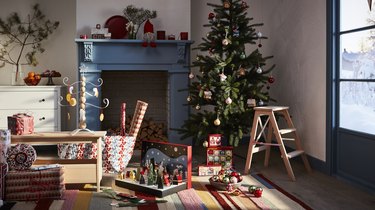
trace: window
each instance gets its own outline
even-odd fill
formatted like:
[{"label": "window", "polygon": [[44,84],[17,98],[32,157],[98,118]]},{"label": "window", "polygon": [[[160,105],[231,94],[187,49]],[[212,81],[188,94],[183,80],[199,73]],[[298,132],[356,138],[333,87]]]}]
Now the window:
[{"label": "window", "polygon": [[338,34],[339,59],[340,59],[338,75],[339,103],[339,127],[370,134],[375,134],[375,43],[375,7],[370,12],[368,0],[339,0],[340,18],[340,26]]}]

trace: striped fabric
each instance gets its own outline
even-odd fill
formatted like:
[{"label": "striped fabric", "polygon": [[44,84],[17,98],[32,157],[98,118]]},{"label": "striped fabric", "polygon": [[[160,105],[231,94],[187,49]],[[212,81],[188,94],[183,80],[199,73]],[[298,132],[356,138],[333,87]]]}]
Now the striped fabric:
[{"label": "striped fabric", "polygon": [[130,136],[134,136],[136,138],[137,136],[146,111],[148,106],[148,103],[138,100],[136,106],[134,114],[132,120],[130,128],[129,133]]},{"label": "striped fabric", "polygon": [[[115,191],[138,196],[150,201],[155,200],[167,200],[167,203],[160,203],[150,202],[150,204],[142,205],[135,207],[122,207],[120,208],[109,205],[112,203],[118,203],[119,201],[114,200],[101,193],[80,191],[72,191],[68,190],[64,195],[64,202],[61,209],[66,210],[115,210],[119,209],[124,210],[155,210],[159,209],[178,210],[185,210],[236,209],[294,209],[292,210],[304,209],[299,203],[294,201],[274,188],[270,189],[263,185],[256,179],[251,176],[244,176],[242,193],[236,196],[224,191],[218,191],[209,184],[208,177],[197,176],[193,176],[193,188],[188,189],[160,198],[133,191],[115,186]],[[261,198],[257,198],[247,192],[246,189],[248,185],[254,185],[262,187],[264,190]],[[26,206],[24,202],[18,202],[15,206],[19,207],[22,206],[22,210],[34,209],[35,205]],[[57,202],[61,202],[61,200],[55,200],[49,209]],[[49,201],[39,201],[46,202],[43,206],[47,206]],[[20,208],[11,208],[15,210]],[[57,204],[54,206],[62,206]]]}]

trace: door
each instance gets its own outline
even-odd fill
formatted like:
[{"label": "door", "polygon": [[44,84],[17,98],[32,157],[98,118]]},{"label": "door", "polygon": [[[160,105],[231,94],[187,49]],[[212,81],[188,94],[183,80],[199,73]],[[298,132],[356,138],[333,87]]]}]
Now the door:
[{"label": "door", "polygon": [[340,177],[374,190],[375,190],[375,23],[375,8],[370,7],[370,1],[366,0],[337,0],[334,7],[338,15],[336,19],[336,31],[338,32],[333,35],[335,39],[334,45],[335,53],[335,76],[333,81],[336,92],[334,101],[335,109],[335,127],[336,137],[333,151],[335,155],[334,162],[334,172]]}]

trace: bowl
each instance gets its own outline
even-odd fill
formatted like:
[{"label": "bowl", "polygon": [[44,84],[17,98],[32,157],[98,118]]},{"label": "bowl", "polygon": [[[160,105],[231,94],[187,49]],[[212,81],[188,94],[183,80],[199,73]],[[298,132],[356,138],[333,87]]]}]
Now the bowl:
[{"label": "bowl", "polygon": [[[227,188],[228,184],[218,181],[213,181],[212,178],[209,178],[209,180],[210,184],[216,188],[216,189],[221,190],[227,190]],[[241,182],[240,182],[233,184],[232,182],[233,189],[236,189],[241,186]]]},{"label": "bowl", "polygon": [[24,83],[25,81],[26,85],[30,86],[34,86],[38,85],[41,79],[41,77],[28,77],[24,78]]}]

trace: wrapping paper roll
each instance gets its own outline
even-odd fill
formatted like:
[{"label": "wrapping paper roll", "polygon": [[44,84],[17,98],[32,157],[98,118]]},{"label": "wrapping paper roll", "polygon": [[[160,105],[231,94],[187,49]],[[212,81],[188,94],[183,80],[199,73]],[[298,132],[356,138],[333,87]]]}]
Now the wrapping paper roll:
[{"label": "wrapping paper roll", "polygon": [[6,163],[7,152],[10,146],[11,141],[10,140],[11,135],[10,130],[1,130],[0,128],[0,163]]},{"label": "wrapping paper roll", "polygon": [[7,161],[10,170],[22,170],[29,169],[35,161],[37,156],[36,157],[36,152],[34,148],[30,145],[26,144],[16,144],[18,145],[11,146],[7,154]]}]

